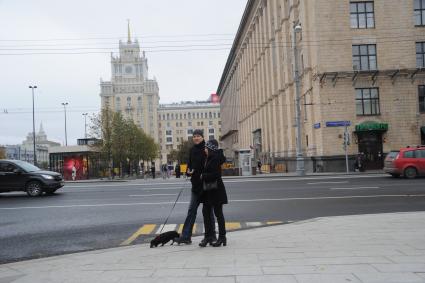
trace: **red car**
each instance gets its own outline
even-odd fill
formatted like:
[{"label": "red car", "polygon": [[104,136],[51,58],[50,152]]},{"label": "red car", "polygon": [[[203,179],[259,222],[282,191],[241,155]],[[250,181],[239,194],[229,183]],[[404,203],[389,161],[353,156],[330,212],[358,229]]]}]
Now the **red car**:
[{"label": "red car", "polygon": [[398,151],[392,151],[386,156],[385,160],[385,164],[384,171],[388,173],[394,177],[404,176],[406,178],[414,178],[421,175],[424,176],[425,174],[425,146],[418,146],[414,147],[409,147],[403,148]]}]

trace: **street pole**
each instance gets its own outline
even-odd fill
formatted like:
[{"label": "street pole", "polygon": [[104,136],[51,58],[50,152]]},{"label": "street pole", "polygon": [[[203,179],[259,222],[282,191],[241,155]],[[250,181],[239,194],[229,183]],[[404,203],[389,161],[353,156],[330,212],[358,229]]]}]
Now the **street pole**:
[{"label": "street pole", "polygon": [[302,31],[301,25],[298,23],[294,23],[293,30],[293,41],[294,63],[294,79],[295,85],[296,107],[296,166],[296,172],[298,176],[304,176],[305,174],[304,161],[302,149],[302,139],[301,137],[302,133],[301,116],[300,93],[300,83],[299,72],[298,53],[296,35]]},{"label": "street pole", "polygon": [[38,87],[34,85],[35,86],[29,86],[29,87],[32,91],[32,103],[33,125],[33,157],[33,162],[34,166],[37,166],[36,147],[36,143],[35,126],[35,115],[34,98],[34,89],[35,89]]},{"label": "street pole", "polygon": [[344,139],[344,146],[345,154],[346,166],[346,170],[347,174],[349,173],[349,169],[348,154],[349,137],[348,128],[348,124],[349,123],[345,122]]},{"label": "street pole", "polygon": [[82,115],[84,116],[85,128],[85,139],[87,139],[87,125],[86,120],[88,113],[83,113]]},{"label": "street pole", "polygon": [[65,144],[67,147],[67,125],[66,110],[66,106],[69,104],[66,102],[61,104],[64,106],[65,124]]}]

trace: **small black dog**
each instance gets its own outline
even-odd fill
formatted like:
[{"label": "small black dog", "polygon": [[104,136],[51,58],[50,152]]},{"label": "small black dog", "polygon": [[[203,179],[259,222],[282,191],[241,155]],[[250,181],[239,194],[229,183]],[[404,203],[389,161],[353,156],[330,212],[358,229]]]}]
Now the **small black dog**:
[{"label": "small black dog", "polygon": [[151,241],[150,248],[156,247],[160,244],[163,244],[160,246],[163,246],[170,241],[172,241],[171,245],[173,245],[175,238],[177,238],[181,235],[175,231],[169,231],[158,235]]}]

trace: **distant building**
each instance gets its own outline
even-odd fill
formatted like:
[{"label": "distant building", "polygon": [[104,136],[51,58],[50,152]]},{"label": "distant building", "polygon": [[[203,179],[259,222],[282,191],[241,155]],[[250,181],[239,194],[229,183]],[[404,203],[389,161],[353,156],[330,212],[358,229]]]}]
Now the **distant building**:
[{"label": "distant building", "polygon": [[101,89],[101,105],[102,109],[109,109],[115,112],[122,113],[124,118],[130,118],[147,134],[154,138],[155,142],[158,142],[157,116],[157,112],[159,101],[159,88],[156,79],[149,79],[148,74],[148,62],[144,52],[141,54],[140,46],[137,39],[133,41],[130,36],[130,29],[128,26],[128,38],[126,42],[119,41],[119,54],[115,55],[111,53],[111,62],[112,76],[110,81],[101,81],[100,85]]},{"label": "distant building", "polygon": [[[33,134],[31,131],[27,136],[26,140],[23,141],[21,145],[5,145],[6,153],[6,158],[9,159],[20,160],[29,162],[34,164],[34,153]],[[49,141],[41,123],[39,131],[36,135],[36,147],[37,161],[37,165],[41,167],[47,167],[49,160],[49,147],[60,146],[60,143]]]},{"label": "distant building", "polygon": [[178,149],[178,146],[184,141],[191,140],[194,129],[202,129],[204,132],[204,136],[205,140],[214,139],[220,140],[221,134],[220,104],[214,103],[208,102],[187,102],[168,104],[161,104],[158,110],[158,118],[159,140],[161,151],[161,163],[163,164],[168,163],[167,156],[172,149]]}]

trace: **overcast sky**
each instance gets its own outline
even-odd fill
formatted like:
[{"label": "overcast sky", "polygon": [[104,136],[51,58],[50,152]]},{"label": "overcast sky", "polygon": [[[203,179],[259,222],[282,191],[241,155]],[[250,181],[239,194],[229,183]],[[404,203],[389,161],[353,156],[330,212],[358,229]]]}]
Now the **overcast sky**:
[{"label": "overcast sky", "polygon": [[76,139],[84,136],[84,120],[82,113],[93,113],[98,111],[100,106],[99,87],[100,78],[111,80],[110,52],[117,52],[119,39],[126,40],[127,32],[127,19],[130,19],[132,36],[138,38],[142,48],[147,52],[150,78],[157,77],[160,89],[160,103],[177,102],[183,100],[203,100],[216,90],[247,0],[123,0],[119,1],[81,0],[68,1],[60,0],[0,0],[0,144],[20,144],[32,129],[32,107],[31,90],[27,87],[32,84],[38,86],[35,94],[36,132],[42,122],[49,139],[63,143],[65,139],[63,102],[68,102],[68,144],[76,144]]}]

